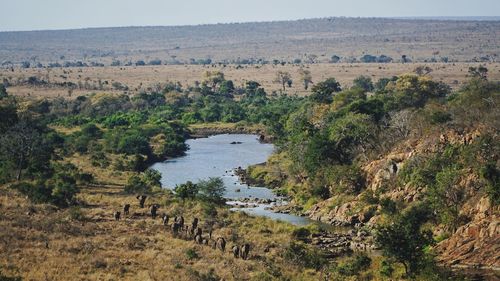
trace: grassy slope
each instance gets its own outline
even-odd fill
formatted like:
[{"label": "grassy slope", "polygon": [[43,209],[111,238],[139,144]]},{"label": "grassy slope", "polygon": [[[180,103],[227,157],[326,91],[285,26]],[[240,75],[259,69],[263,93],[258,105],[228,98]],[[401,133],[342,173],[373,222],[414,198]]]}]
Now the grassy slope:
[{"label": "grassy slope", "polygon": [[[21,276],[26,280],[196,280],[197,272],[206,273],[213,269],[215,274],[227,280],[255,279],[260,281],[259,273],[269,271],[269,266],[286,276],[314,280],[318,279],[315,272],[302,272],[295,268],[286,267],[279,254],[282,245],[286,245],[293,227],[287,224],[260,218],[253,218],[241,213],[232,213],[225,209],[219,209],[213,237],[224,236],[228,242],[225,253],[214,250],[208,246],[197,245],[193,242],[173,238],[170,232],[162,226],[159,218],[154,220],[147,216],[147,209],[140,209],[134,196],[124,194],[120,185],[83,187],[78,199],[83,203],[82,208],[63,210],[57,210],[47,205],[33,205],[5,186],[0,187],[0,261],[4,274]],[[182,213],[189,223],[195,215],[199,217],[202,225],[208,220],[203,217],[201,206],[195,203],[182,204],[173,201],[169,193],[159,192],[146,202],[162,204],[161,212],[172,214]],[[233,258],[228,251],[236,243],[241,244],[248,241],[252,246],[251,259],[247,261]],[[114,221],[113,214],[115,210],[120,210],[124,203],[132,203],[131,215],[118,222]],[[200,258],[189,259],[186,253],[187,249],[194,249]],[[98,181],[107,175],[102,169],[97,176]],[[114,179],[110,177],[107,182],[112,184]],[[32,214],[28,214],[29,209],[36,211]],[[119,180],[114,183],[119,184],[123,181]]]}]

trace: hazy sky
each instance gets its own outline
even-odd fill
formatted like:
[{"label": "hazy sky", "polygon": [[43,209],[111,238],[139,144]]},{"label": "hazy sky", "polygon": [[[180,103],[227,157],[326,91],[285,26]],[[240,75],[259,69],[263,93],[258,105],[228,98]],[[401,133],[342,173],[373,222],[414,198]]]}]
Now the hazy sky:
[{"label": "hazy sky", "polygon": [[165,25],[178,25],[279,20],[325,17],[333,16],[364,17],[402,17],[427,16],[500,16],[500,0],[495,0],[0,0],[2,14],[0,18],[0,30],[22,30],[63,29],[89,27]]}]

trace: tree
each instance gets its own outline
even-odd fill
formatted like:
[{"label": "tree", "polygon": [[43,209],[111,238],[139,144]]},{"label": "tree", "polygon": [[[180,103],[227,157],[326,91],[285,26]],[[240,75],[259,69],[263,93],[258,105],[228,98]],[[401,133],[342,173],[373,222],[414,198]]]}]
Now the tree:
[{"label": "tree", "polygon": [[339,62],[341,58],[339,56],[335,55],[333,55],[330,60],[331,63],[337,63]]},{"label": "tree", "polygon": [[487,68],[481,65],[478,67],[469,67],[469,68],[468,72],[470,76],[474,78],[478,78],[483,80],[487,80],[487,76],[488,70]]},{"label": "tree", "polygon": [[22,177],[22,171],[26,169],[33,173],[43,173],[44,171],[49,169],[52,149],[44,140],[39,130],[32,125],[33,121],[22,120],[10,128],[5,134],[0,137],[0,157],[5,166],[11,167],[15,172],[15,177],[18,182]]},{"label": "tree", "polygon": [[197,195],[199,190],[198,186],[190,181],[187,181],[186,183],[179,185],[178,185],[174,188],[175,196],[183,200],[190,199],[194,199]]},{"label": "tree", "polygon": [[370,77],[361,75],[362,76],[359,76],[353,80],[353,83],[355,87],[358,87],[362,89],[366,92],[372,92],[374,88],[374,86]]},{"label": "tree", "polygon": [[153,187],[156,186],[160,187],[162,186],[161,181],[162,176],[160,172],[156,170],[151,169],[147,169],[144,173],[143,175],[143,179],[146,184]]},{"label": "tree", "polygon": [[220,204],[224,202],[223,196],[225,191],[225,187],[224,183],[222,179],[218,177],[214,178],[210,178],[207,180],[203,180],[197,183],[199,193],[198,197],[203,201],[211,203]]},{"label": "tree", "polygon": [[225,96],[232,96],[235,90],[234,84],[232,80],[226,80],[222,82],[221,83],[219,90],[219,93]]},{"label": "tree", "polygon": [[220,71],[206,71],[204,74],[204,79],[202,83],[202,84],[207,86],[208,87],[214,92],[216,92],[224,80],[225,82],[224,73]]},{"label": "tree", "polygon": [[2,83],[0,83],[0,100],[1,100],[7,97],[8,96],[6,88],[4,84]]},{"label": "tree", "polygon": [[372,55],[367,54],[365,55],[364,56],[360,58],[360,61],[364,63],[373,63],[377,62],[377,57]]},{"label": "tree", "polygon": [[0,105],[0,136],[1,136],[12,126],[18,122],[17,108],[13,105],[8,105],[4,106]]},{"label": "tree", "polygon": [[312,76],[310,71],[302,68],[300,69],[299,70],[299,74],[301,78],[302,83],[303,81],[304,89],[307,90],[308,88],[310,83],[314,83],[312,81]]},{"label": "tree", "polygon": [[394,220],[392,224],[380,226],[376,229],[375,236],[375,241],[382,249],[384,256],[394,259],[404,265],[406,274],[411,278],[424,267],[427,260],[426,257],[425,248],[433,242],[431,231],[422,229],[422,225],[431,217],[431,210],[424,204],[420,204],[411,207],[401,215]]},{"label": "tree", "polygon": [[329,78],[324,81],[318,83],[312,88],[312,92],[313,92],[310,97],[313,101],[320,103],[331,103],[333,100],[333,93],[339,92],[342,90],[340,85],[336,80],[335,78]]},{"label": "tree", "polygon": [[401,109],[409,107],[423,107],[429,99],[436,98],[442,98],[447,96],[451,90],[449,86],[441,82],[432,81],[428,76],[419,76],[410,74],[406,74],[401,76],[393,83],[386,86],[386,90],[393,90],[394,103],[391,106],[395,109]]},{"label": "tree", "polygon": [[366,150],[366,146],[370,140],[374,137],[375,131],[375,127],[371,117],[367,115],[349,112],[342,118],[336,121],[328,128],[329,134],[329,140],[335,145],[337,153],[337,160],[341,163],[349,163],[354,154],[354,153],[357,148],[361,148],[362,152]]},{"label": "tree", "polygon": [[432,72],[434,70],[428,66],[417,66],[414,71],[417,75],[422,76],[424,76]]},{"label": "tree", "polygon": [[278,71],[276,74],[276,76],[273,82],[280,84],[282,87],[283,91],[285,91],[285,87],[288,82],[289,81],[291,80],[291,76],[290,73],[283,71]]}]

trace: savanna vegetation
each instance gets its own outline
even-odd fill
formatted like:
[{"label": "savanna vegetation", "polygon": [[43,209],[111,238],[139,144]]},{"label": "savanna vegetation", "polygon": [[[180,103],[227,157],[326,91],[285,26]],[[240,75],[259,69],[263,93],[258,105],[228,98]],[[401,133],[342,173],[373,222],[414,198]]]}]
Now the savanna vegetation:
[{"label": "savanna vegetation", "polygon": [[[470,68],[470,83],[458,91],[425,75],[407,74],[373,81],[367,76],[359,76],[350,87],[343,87],[334,77],[312,84],[312,95],[302,97],[286,95],[286,87],[293,83],[287,73],[277,73],[276,80],[284,89],[281,93],[268,94],[255,80],[238,87],[220,71],[207,72],[200,83],[183,87],[180,83],[170,82],[161,89],[134,95],[97,93],[72,99],[19,99],[8,94],[8,88],[0,87],[0,143],[1,223],[3,228],[1,249],[8,255],[0,254],[0,278],[23,275],[28,280],[42,278],[41,273],[27,268],[58,263],[57,254],[75,260],[45,271],[45,279],[79,279],[83,277],[113,279],[171,279],[177,275],[182,280],[339,280],[405,279],[440,280],[449,277],[449,272],[437,267],[434,246],[473,219],[462,210],[472,197],[485,196],[496,207],[500,201],[498,121],[499,83],[488,81],[485,68]],[[188,148],[185,142],[196,125],[209,123],[219,127],[229,123],[242,127],[260,126],[275,144],[278,150],[265,165],[249,168],[249,175],[291,199],[298,212],[310,214],[317,209],[329,211],[349,203],[347,224],[370,228],[382,255],[368,256],[362,253],[329,259],[307,241],[321,231],[315,226],[300,228],[287,224],[230,212],[224,203],[222,180],[214,178],[196,183],[188,182],[178,186],[172,191],[161,189],[160,174],[148,168],[152,163],[183,155]],[[172,216],[197,217],[218,235],[235,244],[252,243],[251,259],[243,260],[173,237],[158,223],[147,219],[143,208],[135,209],[123,222],[113,220],[113,213],[127,203],[134,202],[137,194],[147,195],[150,201]],[[23,264],[11,259],[24,260],[24,248],[47,258],[45,262],[30,260]],[[372,165],[384,162],[388,167],[387,176],[375,176]],[[307,89],[312,82],[309,72],[303,70],[301,82]],[[406,153],[404,159],[396,160],[392,155]]]}]

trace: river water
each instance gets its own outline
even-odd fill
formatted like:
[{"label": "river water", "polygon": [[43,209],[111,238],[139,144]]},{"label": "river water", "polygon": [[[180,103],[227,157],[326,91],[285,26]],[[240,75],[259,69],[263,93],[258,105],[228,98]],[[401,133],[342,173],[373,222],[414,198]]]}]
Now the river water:
[{"label": "river water", "polygon": [[186,140],[190,148],[185,156],[154,164],[151,168],[159,171],[162,175],[162,184],[164,188],[172,189],[177,185],[190,181],[195,182],[213,177],[222,177],[226,187],[225,197],[230,205],[245,205],[240,200],[244,198],[252,198],[276,200],[276,203],[264,204],[258,204],[249,208],[233,208],[233,210],[240,210],[252,215],[263,216],[292,223],[296,225],[305,225],[311,223],[310,219],[294,215],[275,213],[266,209],[273,204],[283,204],[283,199],[275,195],[270,189],[263,187],[250,187],[240,182],[233,170],[238,167],[245,168],[251,165],[265,162],[274,150],[274,146],[270,144],[259,143],[257,135],[245,134],[222,134],[206,138],[192,139]]}]

